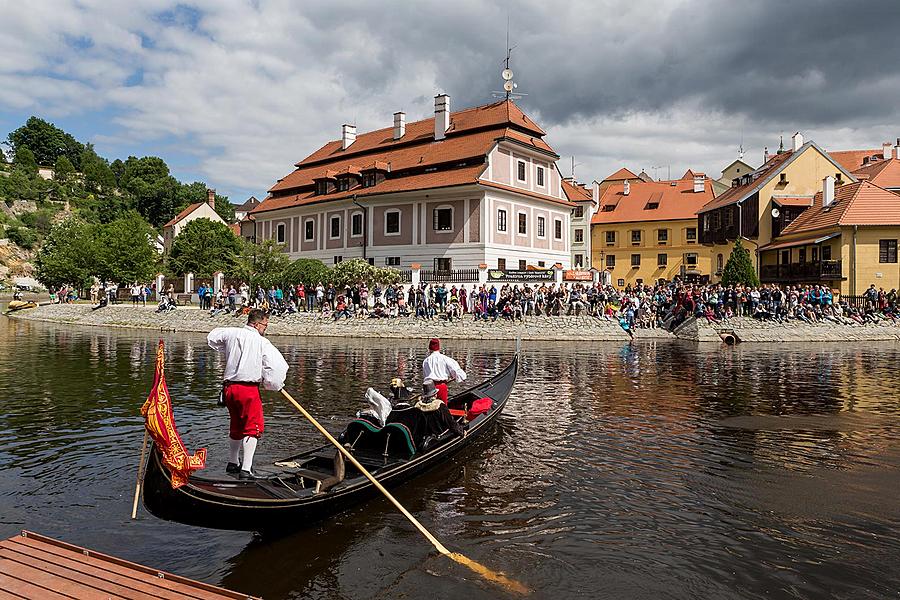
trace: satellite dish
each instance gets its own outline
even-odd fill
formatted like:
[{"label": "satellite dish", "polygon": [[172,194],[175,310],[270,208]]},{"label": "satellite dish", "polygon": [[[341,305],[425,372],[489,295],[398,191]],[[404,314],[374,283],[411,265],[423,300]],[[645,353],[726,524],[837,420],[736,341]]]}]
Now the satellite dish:
[{"label": "satellite dish", "polygon": [[514,88],[514,86],[513,82],[509,81],[505,81],[503,85],[504,90],[507,92],[512,92]]},{"label": "satellite dish", "polygon": [[507,68],[502,71],[502,78],[507,81],[511,80],[513,77],[513,72],[511,69]]},{"label": "satellite dish", "polygon": [[777,218],[780,216],[780,212],[778,208],[774,208],[771,210],[771,214],[773,218]]}]

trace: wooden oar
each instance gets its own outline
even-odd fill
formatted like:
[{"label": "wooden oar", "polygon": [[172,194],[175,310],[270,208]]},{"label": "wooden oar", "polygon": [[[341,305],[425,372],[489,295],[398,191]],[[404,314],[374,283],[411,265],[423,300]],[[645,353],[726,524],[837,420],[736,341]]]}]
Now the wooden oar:
[{"label": "wooden oar", "polygon": [[293,404],[301,413],[306,418],[387,498],[419,531],[440,553],[467,567],[488,580],[498,584],[508,590],[522,594],[526,594],[530,591],[522,584],[503,575],[457,552],[451,552],[437,539],[380,484],[368,470],[364,468],[346,448],[342,445],[310,414],[297,402],[290,395],[286,390],[282,389],[281,392],[287,400]]},{"label": "wooden oar", "polygon": [[132,520],[136,518],[137,511],[143,472],[143,467],[145,460],[145,456],[148,438],[148,431],[145,426],[144,431],[144,435],[139,466],[138,471],[134,497],[133,502],[133,507],[131,516]]}]

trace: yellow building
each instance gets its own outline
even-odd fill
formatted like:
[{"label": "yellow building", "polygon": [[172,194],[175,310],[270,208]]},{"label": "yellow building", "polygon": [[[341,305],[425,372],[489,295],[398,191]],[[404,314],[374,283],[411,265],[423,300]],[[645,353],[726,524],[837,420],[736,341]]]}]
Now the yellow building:
[{"label": "yellow building", "polygon": [[700,242],[710,248],[715,261],[713,282],[717,280],[725,262],[730,255],[734,241],[739,238],[746,240],[754,265],[758,267],[757,249],[761,246],[767,245],[810,205],[814,194],[820,189],[823,178],[831,174],[839,184],[857,181],[853,175],[813,142],[803,143],[803,136],[798,133],[793,136],[793,148],[768,157],[760,168],[733,180],[732,187],[698,210],[698,225]]},{"label": "yellow building", "polygon": [[688,171],[682,179],[670,181],[625,180],[608,184],[599,197],[599,208],[592,218],[591,231],[592,264],[602,271],[604,280],[619,287],[640,283],[651,284],[661,279],[671,280],[677,277],[687,280],[705,281],[709,279],[711,264],[710,250],[699,244],[696,217],[697,210],[713,199],[712,183],[704,174]]},{"label": "yellow building", "polygon": [[846,184],[836,187],[832,175],[823,178],[822,191],[816,194],[810,207],[786,227],[777,238],[760,248],[761,281],[785,284],[825,284],[845,295],[860,295],[872,284],[887,291],[900,288],[900,264],[898,260],[898,241],[900,237],[900,196],[868,181]]}]

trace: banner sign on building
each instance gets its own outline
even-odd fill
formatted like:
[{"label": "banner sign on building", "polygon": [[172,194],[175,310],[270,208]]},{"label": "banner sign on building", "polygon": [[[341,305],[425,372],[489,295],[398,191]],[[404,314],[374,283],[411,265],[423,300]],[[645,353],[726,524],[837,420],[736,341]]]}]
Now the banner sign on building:
[{"label": "banner sign on building", "polygon": [[563,274],[563,279],[566,281],[593,281],[593,277],[591,271],[579,270],[565,270]]},{"label": "banner sign on building", "polygon": [[509,270],[494,269],[488,270],[487,277],[489,281],[527,282],[548,281],[554,281],[554,271],[551,269],[519,270]]}]

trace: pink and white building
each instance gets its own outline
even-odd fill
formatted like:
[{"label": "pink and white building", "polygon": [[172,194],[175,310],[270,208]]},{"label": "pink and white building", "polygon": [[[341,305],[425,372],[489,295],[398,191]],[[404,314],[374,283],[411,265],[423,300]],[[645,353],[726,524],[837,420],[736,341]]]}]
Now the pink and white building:
[{"label": "pink and white building", "polygon": [[408,123],[403,112],[394,113],[394,126],[357,135],[354,125],[343,125],[341,139],[331,141],[295,165],[296,169],[270,188],[268,197],[252,211],[257,239],[273,239],[284,245],[291,258],[317,258],[328,265],[359,256],[378,266],[408,267],[413,263],[440,270],[478,267],[482,263],[492,268],[523,269],[528,266],[549,268],[556,263],[571,268],[570,216],[575,205],[566,198],[557,164],[559,157],[543,139],[545,132],[509,100],[450,113],[448,95],[435,96],[435,117]]}]

